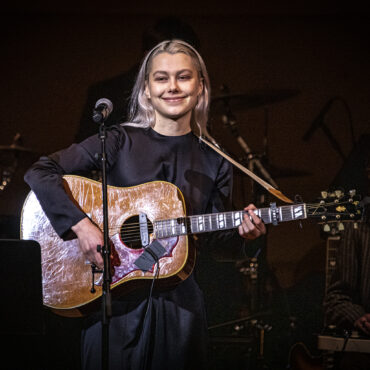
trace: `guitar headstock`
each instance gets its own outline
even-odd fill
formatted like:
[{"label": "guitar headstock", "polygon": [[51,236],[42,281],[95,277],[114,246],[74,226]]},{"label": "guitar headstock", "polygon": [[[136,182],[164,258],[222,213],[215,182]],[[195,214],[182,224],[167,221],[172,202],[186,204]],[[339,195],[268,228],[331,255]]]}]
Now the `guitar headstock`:
[{"label": "guitar headstock", "polygon": [[342,190],[335,190],[333,191],[321,191],[321,197],[317,198],[316,202],[307,205],[307,212],[309,217],[317,218],[319,220],[319,224],[323,224],[323,231],[334,235],[344,230],[344,222],[357,222],[362,220],[363,210],[360,201],[362,197],[356,194],[356,190],[352,190],[345,194]]}]

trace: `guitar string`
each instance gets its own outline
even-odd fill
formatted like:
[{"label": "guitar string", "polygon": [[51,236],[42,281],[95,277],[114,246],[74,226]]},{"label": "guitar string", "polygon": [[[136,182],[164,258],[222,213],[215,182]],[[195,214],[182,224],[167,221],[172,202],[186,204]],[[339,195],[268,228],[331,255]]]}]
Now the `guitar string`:
[{"label": "guitar string", "polygon": [[[211,220],[215,219],[217,220],[220,214],[214,213],[216,214],[211,214],[200,216],[195,215],[191,216],[179,217],[182,219],[191,218],[189,219],[201,217],[208,219],[210,218]],[[153,222],[157,224],[161,223],[161,226],[169,227],[173,227],[173,222],[176,218],[172,219],[164,220],[157,220]],[[129,223],[125,225],[125,230],[139,229],[140,223],[138,222],[132,222],[134,223]],[[317,205],[306,205],[306,209],[311,210],[317,210],[321,208],[331,206],[330,204],[323,205],[319,204]],[[346,212],[326,212],[326,214],[331,215],[344,215]],[[283,212],[287,210],[290,214],[291,206],[281,207]],[[226,212],[224,213],[226,216],[234,213],[243,212],[245,213],[245,211],[236,211],[232,212]],[[111,230],[118,229],[122,226],[116,226],[109,229]],[[340,206],[342,203],[336,203],[332,205]],[[179,227],[185,224],[178,224],[174,227]]]},{"label": "guitar string", "polygon": [[[140,235],[140,222],[135,223],[135,222],[123,226],[123,231],[121,231],[122,225],[109,228],[110,232],[119,231],[124,232],[125,236],[135,236]],[[320,208],[324,208],[332,206],[340,206],[349,202],[331,202],[333,203],[319,204],[306,204],[306,209],[310,211],[314,210],[318,211]],[[178,228],[184,226],[184,224],[173,225],[173,219],[171,220],[160,220],[154,221],[157,225],[161,224],[162,229],[167,228],[173,229],[173,227]],[[219,214],[215,213],[202,216],[206,218],[212,222],[213,220],[217,221]],[[292,206],[283,206],[279,207],[283,214],[285,210],[288,215],[289,214]],[[340,214],[344,216],[345,212],[326,212],[326,216],[334,216]],[[245,211],[232,211],[230,212],[225,212],[224,214],[225,216],[239,212],[245,213]],[[194,215],[195,216],[190,216],[180,217],[181,219],[203,217]],[[149,226],[150,231],[154,231],[154,225],[152,228]],[[262,208],[261,210],[269,210],[269,208]],[[319,212],[316,216],[320,216]]]}]

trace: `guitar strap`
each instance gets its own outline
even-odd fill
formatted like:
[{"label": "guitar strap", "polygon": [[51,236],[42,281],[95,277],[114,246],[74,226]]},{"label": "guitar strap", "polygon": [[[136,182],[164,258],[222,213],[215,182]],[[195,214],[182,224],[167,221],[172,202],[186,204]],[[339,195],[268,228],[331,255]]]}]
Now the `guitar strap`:
[{"label": "guitar strap", "polygon": [[254,180],[267,190],[270,193],[279,199],[287,203],[293,203],[293,201],[291,200],[267,182],[262,179],[255,174],[251,171],[233,159],[216,146],[208,141],[203,137],[199,136],[199,139],[210,147],[219,154]]}]

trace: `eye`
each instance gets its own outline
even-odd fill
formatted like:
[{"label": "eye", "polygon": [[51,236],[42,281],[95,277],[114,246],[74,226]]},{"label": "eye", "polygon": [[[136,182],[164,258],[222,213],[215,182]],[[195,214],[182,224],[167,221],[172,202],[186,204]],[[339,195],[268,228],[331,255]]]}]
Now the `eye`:
[{"label": "eye", "polygon": [[189,75],[180,75],[179,78],[181,80],[190,80],[191,78],[191,76]]},{"label": "eye", "polygon": [[160,82],[167,81],[167,77],[165,76],[156,76],[154,80]]}]

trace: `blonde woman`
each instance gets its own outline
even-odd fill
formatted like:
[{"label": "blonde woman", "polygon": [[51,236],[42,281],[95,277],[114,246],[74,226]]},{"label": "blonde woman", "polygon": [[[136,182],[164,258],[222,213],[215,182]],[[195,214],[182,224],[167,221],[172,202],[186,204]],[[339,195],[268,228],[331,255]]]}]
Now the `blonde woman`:
[{"label": "blonde woman", "polygon": [[[167,181],[177,186],[184,195],[188,215],[222,212],[229,209],[232,186],[232,167],[226,160],[200,141],[197,135],[202,135],[212,140],[207,130],[207,122],[210,97],[210,84],[206,68],[202,58],[192,46],[180,40],[169,40],[159,44],[150,51],[143,60],[132,94],[129,113],[129,122],[113,127],[108,133],[106,143],[108,185],[127,187],[158,180]],[[175,287],[163,291],[154,289],[149,300],[148,289],[137,291],[113,301],[113,316],[110,320],[109,339],[109,362],[111,370],[155,370],[190,370],[207,368],[207,327],[203,296],[192,272],[189,277]],[[103,268],[103,259],[95,246],[103,244],[103,234],[70,199],[62,187],[61,178],[64,174],[82,174],[99,168],[100,162],[95,155],[100,149],[99,137],[93,136],[80,143],[41,159],[27,172],[25,179],[37,195],[44,210],[57,233],[66,238],[72,230],[78,238],[80,247],[88,261]],[[255,239],[266,232],[264,224],[252,211],[253,204],[245,208],[249,214],[235,230],[200,239],[201,249],[225,241],[241,247],[246,239]],[[82,369],[101,369],[101,333],[100,312],[88,317],[82,337]]]}]

